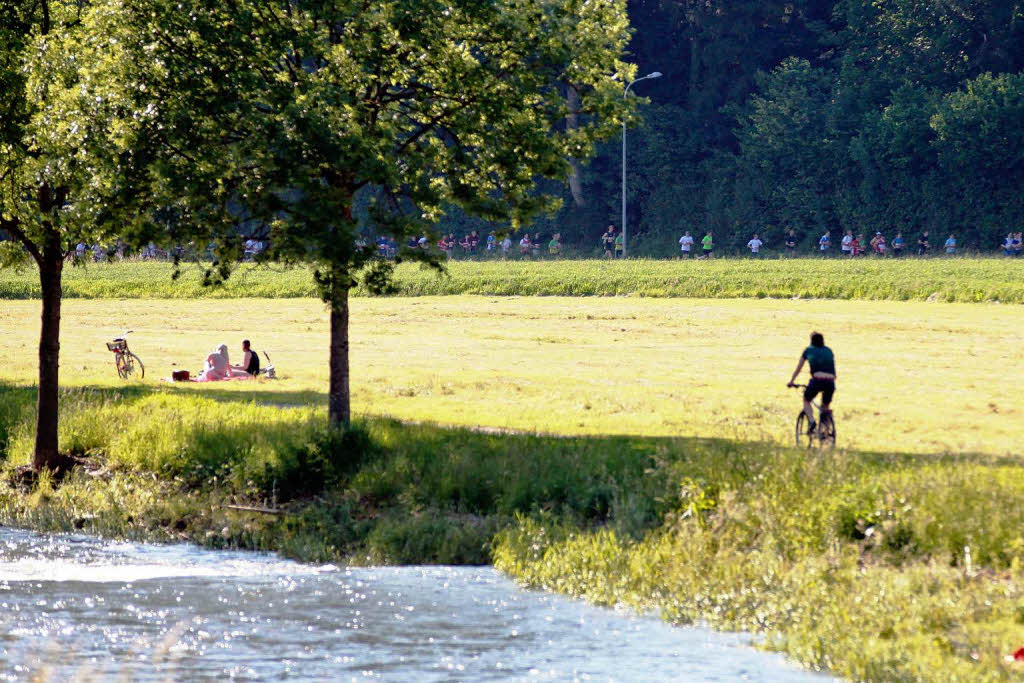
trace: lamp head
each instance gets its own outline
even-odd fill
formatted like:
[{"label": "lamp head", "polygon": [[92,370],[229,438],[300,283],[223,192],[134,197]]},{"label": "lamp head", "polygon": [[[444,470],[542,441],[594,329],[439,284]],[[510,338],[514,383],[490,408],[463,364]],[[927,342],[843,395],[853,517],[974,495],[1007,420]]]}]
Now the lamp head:
[{"label": "lamp head", "polygon": [[662,77],[662,73],[658,71],[655,71],[644,77],[649,79]]}]

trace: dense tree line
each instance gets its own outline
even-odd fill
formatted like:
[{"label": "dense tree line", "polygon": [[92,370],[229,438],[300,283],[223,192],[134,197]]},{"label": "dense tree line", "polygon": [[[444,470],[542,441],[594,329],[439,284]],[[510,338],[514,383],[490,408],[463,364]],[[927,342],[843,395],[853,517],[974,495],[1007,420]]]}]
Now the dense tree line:
[{"label": "dense tree line", "polygon": [[[769,246],[781,244],[784,230],[794,228],[806,247],[825,230],[916,234],[926,228],[936,235],[955,230],[962,246],[995,251],[1006,232],[1024,225],[1024,4],[1018,0],[758,0],[744,3],[715,0],[630,0],[629,10],[633,33],[629,51],[640,75],[657,70],[665,77],[637,85],[637,94],[650,100],[629,136],[628,197],[633,254],[666,255],[684,229],[715,231],[717,245],[737,249],[757,230]],[[581,171],[579,195],[563,190],[563,209],[539,225],[585,249],[596,248],[598,237],[609,222],[619,225],[620,169],[618,141],[610,141]],[[455,230],[463,229],[467,220],[457,214],[446,219]]]}]

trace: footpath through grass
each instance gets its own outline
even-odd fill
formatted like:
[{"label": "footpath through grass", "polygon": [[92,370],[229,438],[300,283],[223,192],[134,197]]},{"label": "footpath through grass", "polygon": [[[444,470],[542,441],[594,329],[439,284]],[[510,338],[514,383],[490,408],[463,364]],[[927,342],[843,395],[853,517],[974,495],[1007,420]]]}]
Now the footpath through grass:
[{"label": "footpath through grass", "polygon": [[92,464],[58,486],[48,476],[26,489],[10,478],[10,467],[29,461],[33,391],[0,384],[0,447],[8,452],[7,475],[0,482],[0,523],[53,531],[76,531],[148,540],[192,540],[209,546],[274,550],[302,560],[381,563],[493,563],[527,584],[613,604],[659,609],[672,622],[706,621],[718,627],[764,632],[769,646],[785,651],[805,665],[858,681],[1019,681],[1024,667],[1005,658],[1024,643],[1024,471],[1017,461],[992,457],[914,456],[849,452],[810,454],[783,447],[718,439],[492,434],[367,418],[344,434],[326,432],[322,408],[279,408],[252,403],[242,394],[206,397],[160,393],[144,387],[116,390],[76,389],[63,395],[61,446]]},{"label": "footpath through grass", "polygon": [[[456,261],[448,264],[446,276],[411,264],[397,268],[397,296],[476,294],[480,295],[621,296],[712,298],[809,298],[919,301],[1024,303],[1024,260],[992,258],[873,259],[738,259],[688,260],[690,261],[648,260],[608,261],[597,260],[487,261]],[[68,298],[300,298],[317,296],[310,269],[242,265],[224,287],[203,288],[201,265],[184,264],[181,278],[172,282],[169,262],[116,262],[66,269],[64,277],[64,295]],[[32,268],[17,272],[0,269],[0,299],[39,298],[39,279]]]}]

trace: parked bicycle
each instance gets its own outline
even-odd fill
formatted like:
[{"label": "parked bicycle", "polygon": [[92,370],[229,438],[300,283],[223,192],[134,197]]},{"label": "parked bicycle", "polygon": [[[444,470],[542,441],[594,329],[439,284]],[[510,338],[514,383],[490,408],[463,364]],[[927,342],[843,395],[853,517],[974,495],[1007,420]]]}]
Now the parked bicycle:
[{"label": "parked bicycle", "polygon": [[[818,413],[818,418],[814,431],[809,430],[807,422],[807,415],[802,409],[798,415],[795,424],[795,440],[798,447],[805,448],[816,446],[823,448],[834,448],[836,441],[836,428],[832,410],[822,411],[819,402],[811,401],[812,405]],[[799,384],[792,384],[794,388],[804,389],[807,385]]]},{"label": "parked bicycle", "polygon": [[137,376],[141,380],[144,376],[145,370],[141,359],[135,354],[129,350],[126,336],[133,332],[130,330],[124,333],[121,337],[116,338],[111,342],[106,343],[108,350],[114,353],[114,361],[119,377],[123,379],[129,379]]}]

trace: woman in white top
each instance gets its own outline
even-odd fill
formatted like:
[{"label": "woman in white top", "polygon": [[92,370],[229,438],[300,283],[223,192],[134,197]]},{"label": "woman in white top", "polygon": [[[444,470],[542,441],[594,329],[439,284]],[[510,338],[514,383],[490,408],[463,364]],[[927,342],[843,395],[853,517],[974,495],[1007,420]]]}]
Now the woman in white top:
[{"label": "woman in white top", "polygon": [[227,379],[231,376],[231,371],[228,353],[228,348],[226,344],[221,344],[216,350],[208,355],[198,381],[214,381]]}]

